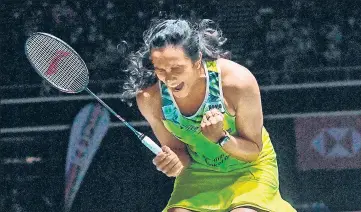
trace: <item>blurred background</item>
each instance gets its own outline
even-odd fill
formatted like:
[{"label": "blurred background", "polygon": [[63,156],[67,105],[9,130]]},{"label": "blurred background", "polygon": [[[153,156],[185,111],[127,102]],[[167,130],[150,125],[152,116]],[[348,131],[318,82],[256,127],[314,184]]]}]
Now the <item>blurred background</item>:
[{"label": "blurred background", "polygon": [[[85,105],[96,102],[85,93],[71,95],[63,94],[52,88],[33,71],[24,54],[24,41],[30,33],[40,31],[53,34],[68,43],[82,56],[90,71],[90,80],[89,88],[141,131],[154,138],[150,129],[135,107],[129,107],[118,98],[123,80],[120,73],[126,64],[123,50],[116,47],[125,39],[130,50],[135,50],[142,44],[142,33],[147,27],[151,19],[157,17],[168,18],[179,17],[195,19],[208,18],[217,21],[228,40],[225,47],[230,51],[233,60],[247,67],[257,78],[262,92],[265,126],[269,131],[278,156],[281,194],[299,211],[352,211],[361,210],[361,112],[360,108],[361,98],[361,9],[358,1],[274,0],[190,0],[186,1],[166,0],[80,0],[2,0],[0,6],[0,179],[0,211],[22,212],[37,211],[61,211],[64,204],[64,191],[66,183],[65,167],[72,124],[76,115]],[[159,212],[165,205],[172,190],[173,179],[167,177],[155,170],[152,161],[154,155],[137,140],[128,129],[124,127],[112,116],[109,128],[91,163],[75,198],[72,211],[149,211]]]}]

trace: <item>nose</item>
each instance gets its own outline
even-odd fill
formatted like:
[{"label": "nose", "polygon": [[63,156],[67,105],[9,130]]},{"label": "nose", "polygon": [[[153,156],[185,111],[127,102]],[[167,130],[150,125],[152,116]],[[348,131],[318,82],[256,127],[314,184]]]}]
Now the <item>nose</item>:
[{"label": "nose", "polygon": [[177,81],[175,77],[170,74],[166,74],[168,75],[165,77],[165,82],[167,85],[173,87],[176,82]]}]

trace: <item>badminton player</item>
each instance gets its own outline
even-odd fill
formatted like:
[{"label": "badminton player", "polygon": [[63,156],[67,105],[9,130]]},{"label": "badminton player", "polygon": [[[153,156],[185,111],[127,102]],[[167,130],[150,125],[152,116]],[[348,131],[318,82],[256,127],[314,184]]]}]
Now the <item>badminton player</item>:
[{"label": "badminton player", "polygon": [[130,64],[127,70],[129,75],[125,88],[127,96],[135,96],[139,110],[148,122],[164,150],[153,159],[156,169],[171,177],[176,177],[173,191],[164,212],[210,211],[225,212],[252,212],[257,211],[292,212],[296,210],[281,197],[279,190],[278,168],[275,152],[268,133],[263,124],[263,118],[260,91],[255,77],[243,66],[222,57],[224,52],[221,47],[226,40],[222,35],[221,30],[210,20],[203,20],[194,25],[185,20],[165,20],[154,22],[144,34],[144,45],[137,52],[130,54]]}]

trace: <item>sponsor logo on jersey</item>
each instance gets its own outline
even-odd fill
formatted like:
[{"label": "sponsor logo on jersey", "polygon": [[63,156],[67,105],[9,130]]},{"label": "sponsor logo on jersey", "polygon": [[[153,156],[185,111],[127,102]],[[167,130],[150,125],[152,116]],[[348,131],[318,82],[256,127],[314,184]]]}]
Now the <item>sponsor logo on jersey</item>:
[{"label": "sponsor logo on jersey", "polygon": [[213,159],[211,159],[203,155],[203,158],[206,164],[212,167],[217,167],[224,163],[225,161],[229,159],[229,155],[223,154],[222,154],[217,157]]},{"label": "sponsor logo on jersey", "polygon": [[212,109],[216,109],[223,113],[224,111],[223,104],[219,101],[215,102],[212,102],[206,103],[206,109],[210,110]]}]

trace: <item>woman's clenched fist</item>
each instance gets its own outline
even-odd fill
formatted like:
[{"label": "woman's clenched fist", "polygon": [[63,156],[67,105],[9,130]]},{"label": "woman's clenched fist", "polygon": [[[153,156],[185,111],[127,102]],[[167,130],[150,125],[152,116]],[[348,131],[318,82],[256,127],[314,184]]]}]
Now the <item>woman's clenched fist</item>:
[{"label": "woman's clenched fist", "polygon": [[222,136],[224,136],[223,124],[224,116],[220,111],[216,109],[214,109],[207,111],[204,115],[201,124],[201,130],[203,135],[213,142],[217,142]]}]

